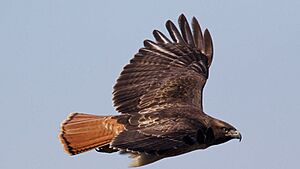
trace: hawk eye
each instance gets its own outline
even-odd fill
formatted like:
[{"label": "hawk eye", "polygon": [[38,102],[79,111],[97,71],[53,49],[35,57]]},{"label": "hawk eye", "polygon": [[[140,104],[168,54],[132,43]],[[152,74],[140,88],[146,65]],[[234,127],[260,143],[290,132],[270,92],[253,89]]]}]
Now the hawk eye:
[{"label": "hawk eye", "polygon": [[226,133],[230,132],[228,131],[230,130],[224,127],[221,129]]}]

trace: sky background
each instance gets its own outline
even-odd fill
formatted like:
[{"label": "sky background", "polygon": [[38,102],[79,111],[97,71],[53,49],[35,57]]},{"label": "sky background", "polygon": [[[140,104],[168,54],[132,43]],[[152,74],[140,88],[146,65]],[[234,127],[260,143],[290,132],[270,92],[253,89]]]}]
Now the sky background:
[{"label": "sky background", "polygon": [[172,158],[168,158],[142,168],[145,169],[184,169],[218,169],[270,169],[299,168],[300,140],[299,129],[300,107],[300,66],[300,0],[280,1],[267,0],[235,1],[200,0],[144,1],[139,0],[121,1],[112,0],[108,1],[88,0],[84,1],[72,0],[29,0],[25,1],[9,0],[0,0],[0,126],[1,132],[0,169],[20,168],[25,169],[81,169],[85,168],[92,169],[126,169],[130,160],[124,155],[98,153],[94,151],[71,157],[65,153],[58,139],[60,123],[68,116],[69,112],[77,111],[103,115],[117,114],[112,105],[112,87],[122,68],[142,45],[144,38],[153,39],[151,30],[158,29],[166,33],[164,25],[169,18],[177,23],[178,16],[183,12],[190,21],[192,16],[196,16],[203,28],[209,28],[213,38],[215,53],[213,63],[210,70],[210,77],[204,91],[204,109],[208,114],[231,123],[242,132],[243,139],[240,143],[236,140],[223,144]]}]

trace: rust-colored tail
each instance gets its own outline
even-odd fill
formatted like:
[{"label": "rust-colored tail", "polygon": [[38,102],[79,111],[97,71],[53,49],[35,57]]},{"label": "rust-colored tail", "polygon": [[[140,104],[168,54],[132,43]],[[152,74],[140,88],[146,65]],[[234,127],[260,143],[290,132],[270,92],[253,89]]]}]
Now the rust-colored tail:
[{"label": "rust-colored tail", "polygon": [[60,132],[59,137],[61,142],[64,146],[65,151],[71,155],[75,155],[95,148],[106,146],[112,141],[114,137],[124,130],[124,126],[116,122],[118,121],[112,117],[114,116],[101,116],[79,113],[71,113],[66,120],[62,123]]}]

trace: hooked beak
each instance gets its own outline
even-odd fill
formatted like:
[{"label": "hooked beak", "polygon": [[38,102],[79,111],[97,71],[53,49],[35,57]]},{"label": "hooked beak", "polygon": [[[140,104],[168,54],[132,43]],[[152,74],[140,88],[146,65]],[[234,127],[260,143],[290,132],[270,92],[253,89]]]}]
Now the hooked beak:
[{"label": "hooked beak", "polygon": [[236,130],[230,130],[226,135],[226,136],[230,136],[230,137],[235,139],[239,139],[240,142],[242,140],[242,136],[240,132]]}]

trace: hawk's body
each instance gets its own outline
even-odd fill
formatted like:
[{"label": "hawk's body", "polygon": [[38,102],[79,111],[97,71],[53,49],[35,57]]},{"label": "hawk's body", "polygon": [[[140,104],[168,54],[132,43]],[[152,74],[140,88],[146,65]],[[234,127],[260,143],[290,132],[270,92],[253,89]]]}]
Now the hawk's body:
[{"label": "hawk's body", "polygon": [[112,152],[119,151],[123,153],[130,153],[135,160],[130,166],[141,166],[158,160],[167,157],[177,155],[198,149],[203,149],[213,145],[222,143],[234,138],[241,138],[241,136],[234,127],[220,120],[210,117],[203,112],[202,103],[202,94],[203,88],[208,77],[209,67],[212,61],[213,50],[211,37],[207,29],[203,35],[196,18],[192,19],[192,32],[185,17],[182,14],[179,18],[180,33],[171,21],[167,21],[166,26],[173,41],[170,40],[160,32],[156,30],[153,32],[156,42],[148,40],[144,41],[144,45],[130,62],[123,70],[114,87],[113,98],[117,110],[123,114],[116,116],[100,116],[77,113],[73,113],[69,117],[62,125],[62,129],[60,135],[61,140],[67,152],[73,155],[96,148],[97,151],[104,152]]}]

